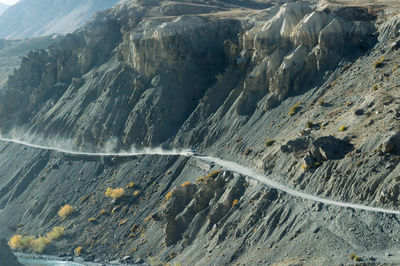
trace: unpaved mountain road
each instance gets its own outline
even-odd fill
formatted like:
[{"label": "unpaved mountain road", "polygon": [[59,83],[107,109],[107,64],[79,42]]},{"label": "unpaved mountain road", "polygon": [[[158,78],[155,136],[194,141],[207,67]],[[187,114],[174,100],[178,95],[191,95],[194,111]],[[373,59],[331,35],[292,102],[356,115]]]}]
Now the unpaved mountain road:
[{"label": "unpaved mountain road", "polygon": [[92,156],[104,156],[121,157],[143,155],[170,155],[191,156],[201,160],[214,163],[220,166],[224,169],[247,176],[269,187],[277,189],[287,193],[292,196],[325,204],[347,208],[350,208],[362,210],[370,212],[377,212],[391,214],[400,215],[400,211],[383,208],[375,207],[359,204],[337,201],[323,198],[295,190],[273,180],[249,168],[233,162],[210,156],[198,155],[193,156],[181,151],[166,151],[159,149],[147,149],[142,151],[134,152],[110,153],[98,153],[75,151],[54,147],[44,146],[30,143],[22,140],[5,138],[0,137],[0,141],[4,142],[17,144],[38,149],[54,151],[66,154]]}]

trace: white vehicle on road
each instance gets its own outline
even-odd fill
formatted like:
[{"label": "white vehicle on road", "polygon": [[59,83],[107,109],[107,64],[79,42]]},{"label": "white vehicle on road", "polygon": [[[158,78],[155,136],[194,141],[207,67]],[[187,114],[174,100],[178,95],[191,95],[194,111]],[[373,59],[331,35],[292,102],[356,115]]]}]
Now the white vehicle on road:
[{"label": "white vehicle on road", "polygon": [[184,151],[186,155],[190,156],[194,156],[198,154],[197,153],[196,150],[192,149],[187,149]]}]

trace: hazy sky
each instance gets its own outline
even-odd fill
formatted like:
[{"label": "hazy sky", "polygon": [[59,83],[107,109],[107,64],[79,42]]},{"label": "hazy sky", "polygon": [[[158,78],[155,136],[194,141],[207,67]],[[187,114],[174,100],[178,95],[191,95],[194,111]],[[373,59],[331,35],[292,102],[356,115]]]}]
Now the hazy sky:
[{"label": "hazy sky", "polygon": [[0,0],[0,2],[8,5],[12,5],[18,2],[20,0]]}]

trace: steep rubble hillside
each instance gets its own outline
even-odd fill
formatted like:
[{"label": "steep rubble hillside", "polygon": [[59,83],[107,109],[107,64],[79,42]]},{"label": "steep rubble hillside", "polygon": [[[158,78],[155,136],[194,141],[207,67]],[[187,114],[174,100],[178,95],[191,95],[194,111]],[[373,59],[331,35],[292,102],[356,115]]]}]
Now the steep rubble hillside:
[{"label": "steep rubble hillside", "polygon": [[16,39],[23,38],[36,37],[48,35],[55,33],[64,34],[72,32],[76,29],[84,24],[95,12],[109,8],[119,2],[119,0],[71,0],[67,1],[63,0],[21,0],[16,4],[7,9],[0,17],[0,38]]},{"label": "steep rubble hillside", "polygon": [[[313,265],[351,263],[350,253],[370,263],[400,263],[398,255],[400,224],[395,215],[369,212],[321,204],[293,197],[285,193],[266,187],[250,178],[227,171],[218,170],[218,165],[209,172],[199,159],[179,156],[165,156],[155,155],[122,157],[71,155],[25,147],[18,145],[1,143],[0,166],[2,170],[0,196],[0,235],[9,239],[14,235],[45,237],[57,226],[65,228],[64,237],[49,242],[42,252],[64,256],[70,260],[78,246],[83,248],[79,255],[89,261],[93,260],[144,263],[159,265],[166,263],[187,265],[234,264],[268,265],[279,262]],[[125,195],[115,199],[105,192],[109,189],[124,189]],[[74,210],[69,216],[61,217],[58,211],[67,204]],[[28,248],[24,248],[25,252],[33,252]]]},{"label": "steep rubble hillside", "polygon": [[[5,85],[0,102],[0,127],[2,135],[76,150],[93,151],[125,151],[134,148],[160,147],[175,149],[193,147],[201,153],[230,160],[255,169],[266,177],[299,191],[329,199],[397,210],[400,199],[400,168],[399,87],[400,15],[388,5],[382,11],[373,6],[353,7],[322,1],[183,1],[137,0],[126,2],[98,14],[82,28],[47,49],[29,53]],[[1,143],[0,208],[0,235],[10,238],[13,234],[46,235],[55,226],[65,226],[66,236],[47,245],[45,252],[71,255],[79,245],[87,259],[99,258],[110,260],[127,256],[126,260],[158,263],[229,264],[338,264],[362,260],[366,263],[400,263],[398,235],[400,229],[397,216],[334,206],[297,198],[241,175],[202,161],[200,157],[153,155],[128,156],[80,155],[25,147],[11,143]],[[76,211],[67,219],[56,214],[67,203]],[[114,196],[122,187],[125,193],[122,197]]]}]

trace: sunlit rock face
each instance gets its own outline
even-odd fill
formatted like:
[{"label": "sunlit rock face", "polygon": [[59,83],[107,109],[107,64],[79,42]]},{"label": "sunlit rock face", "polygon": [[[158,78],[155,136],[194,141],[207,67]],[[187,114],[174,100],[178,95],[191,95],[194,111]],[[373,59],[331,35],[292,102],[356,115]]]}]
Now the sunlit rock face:
[{"label": "sunlit rock face", "polygon": [[253,109],[248,107],[253,105],[263,96],[269,92],[265,107],[269,109],[287,97],[290,92],[298,91],[303,88],[307,88],[308,84],[317,80],[326,71],[334,68],[343,57],[357,55],[364,49],[370,46],[371,36],[374,31],[374,26],[370,23],[371,18],[367,15],[360,20],[354,15],[348,12],[346,8],[333,10],[327,8],[323,10],[314,10],[311,5],[302,2],[290,3],[263,11],[252,20],[253,24],[241,37],[243,49],[241,54],[251,62],[253,69],[245,80],[244,89],[238,105],[238,113],[249,113]]}]

